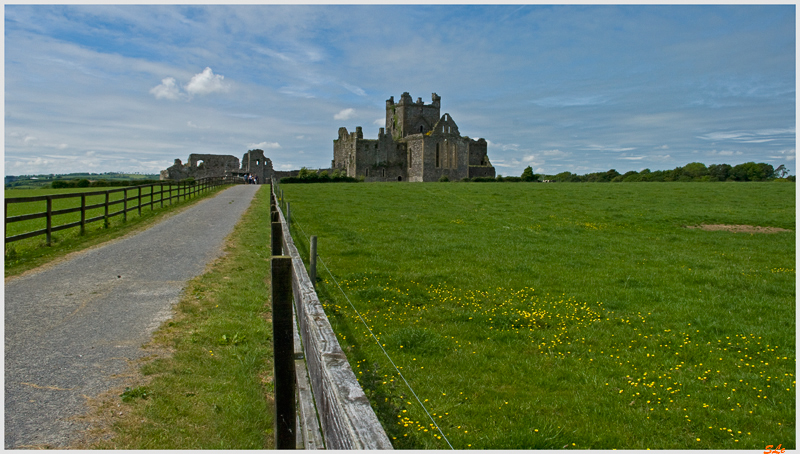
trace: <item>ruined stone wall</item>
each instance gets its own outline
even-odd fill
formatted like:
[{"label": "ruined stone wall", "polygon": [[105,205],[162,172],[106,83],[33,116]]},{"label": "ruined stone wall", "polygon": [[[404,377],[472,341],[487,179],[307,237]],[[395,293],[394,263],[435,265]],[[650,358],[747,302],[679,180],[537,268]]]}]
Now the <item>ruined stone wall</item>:
[{"label": "ruined stone wall", "polygon": [[241,165],[239,159],[234,156],[228,155],[198,154],[190,154],[187,164],[182,164],[180,159],[175,159],[173,166],[161,171],[160,180],[182,180],[188,178],[200,179],[210,177],[223,177],[227,175],[243,175],[249,173],[258,177],[259,183],[266,183],[273,175],[273,169],[271,160],[265,157],[262,149],[250,150],[244,155]]},{"label": "ruined stone wall", "polygon": [[254,150],[250,150],[243,156],[241,169],[239,169],[239,174],[244,174],[248,173],[257,176],[259,183],[264,183],[270,178],[272,178],[274,170],[270,159],[265,157],[262,149],[255,149]]},{"label": "ruined stone wall", "polygon": [[420,97],[414,103],[408,92],[404,92],[401,96],[399,102],[395,104],[392,97],[387,101],[386,110],[386,130],[389,135],[398,140],[413,134],[426,133],[430,131],[439,118],[440,106],[440,97],[435,93],[432,94],[432,103],[428,105],[424,104]]},{"label": "ruined stone wall", "polygon": [[470,166],[468,176],[469,178],[482,177],[487,177],[496,178],[496,169],[491,166]]},{"label": "ruined stone wall", "polygon": [[425,143],[425,136],[419,135],[420,136],[415,136],[406,141],[409,159],[412,161],[408,169],[408,181],[413,182],[420,182],[424,181],[424,169],[432,164],[432,160],[428,158],[428,163],[426,166]]},{"label": "ruined stone wall", "polygon": [[190,154],[188,165],[188,169],[190,176],[196,179],[211,177],[222,177],[240,169],[240,165],[239,159],[233,156],[227,155],[197,154]]},{"label": "ruined stone wall", "polygon": [[474,140],[461,136],[457,125],[447,112],[439,118],[440,97],[433,92],[431,104],[425,105],[419,97],[415,103],[406,91],[396,104],[391,96],[386,102],[386,127],[380,129],[377,140],[364,140],[361,127],[357,127],[355,133],[348,133],[346,128],[339,128],[339,138],[334,140],[334,157],[331,167],[346,170],[347,175],[353,177],[364,176],[366,181],[437,181],[445,175],[452,180],[470,177],[470,166],[487,167],[476,172],[486,174],[494,172],[486,153],[487,144],[484,139]]},{"label": "ruined stone wall", "polygon": [[474,140],[467,138],[469,141],[468,145],[469,151],[469,165],[474,166],[485,166],[490,165],[487,152],[487,143],[484,139]]}]

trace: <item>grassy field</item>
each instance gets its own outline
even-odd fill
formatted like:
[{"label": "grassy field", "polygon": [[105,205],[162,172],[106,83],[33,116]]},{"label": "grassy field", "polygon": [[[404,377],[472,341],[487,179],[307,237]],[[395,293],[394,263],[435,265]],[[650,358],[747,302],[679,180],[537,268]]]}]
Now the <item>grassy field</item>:
[{"label": "grassy field", "polygon": [[[132,228],[145,225],[157,219],[163,214],[196,202],[198,198],[194,196],[186,201],[174,199],[172,204],[166,201],[163,209],[157,201],[152,210],[147,206],[143,206],[140,217],[137,210],[129,211],[125,221],[121,214],[109,219],[108,226],[101,221],[86,224],[85,234],[81,236],[79,227],[53,232],[51,247],[46,247],[46,236],[42,235],[6,244],[5,249],[5,277],[13,275],[34,267],[72,251],[111,239],[127,232]],[[85,192],[96,192],[114,188],[72,188],[68,189],[6,189],[3,198],[33,197],[54,194],[67,194]],[[26,221],[12,223],[7,226],[6,237],[46,228],[46,218],[40,218]],[[7,204],[8,210],[7,216],[15,216],[46,211],[46,201]],[[57,210],[75,207],[80,207],[80,198],[53,199],[52,209]],[[80,212],[53,216],[52,225],[56,226],[80,221]],[[88,196],[85,204],[90,205],[105,202],[105,195]],[[104,207],[87,210],[86,219],[104,215]],[[151,188],[142,188],[142,203],[149,203]],[[110,201],[122,200],[124,194],[120,191],[110,194]],[[109,208],[110,213],[122,211],[122,203]],[[200,198],[215,193],[219,188],[201,193]],[[137,190],[128,190],[129,199],[137,194]],[[136,205],[136,200],[129,200],[128,207]],[[177,189],[173,188],[173,195],[177,194]]]},{"label": "grassy field", "polygon": [[[378,183],[281,186],[292,208],[293,235],[302,254],[307,250],[307,235],[319,236],[319,255],[332,274],[319,264],[319,293],[340,342],[389,435],[397,448],[463,448],[692,449],[763,449],[768,445],[796,448],[795,253],[795,185],[779,183],[526,184]],[[754,225],[790,229],[781,233],[738,233],[684,228],[702,224]],[[333,280],[333,276],[431,414],[427,416]]]}]

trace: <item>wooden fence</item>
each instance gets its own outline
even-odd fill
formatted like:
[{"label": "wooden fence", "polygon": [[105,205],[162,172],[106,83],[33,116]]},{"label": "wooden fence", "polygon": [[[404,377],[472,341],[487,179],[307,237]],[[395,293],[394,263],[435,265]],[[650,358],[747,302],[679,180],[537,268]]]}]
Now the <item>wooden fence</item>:
[{"label": "wooden fence", "polygon": [[[107,222],[110,218],[121,215],[127,220],[127,213],[134,210],[140,215],[143,206],[149,205],[152,211],[157,203],[163,208],[165,201],[172,205],[173,201],[185,200],[220,185],[242,183],[241,179],[229,176],[223,177],[206,178],[190,182],[165,181],[158,183],[100,191],[13,198],[5,198],[5,211],[4,234],[5,244],[41,235],[46,235],[46,245],[51,245],[52,232],[79,227],[84,234],[86,224],[102,221]],[[8,236],[8,224],[30,220],[44,218],[47,226],[43,229]],[[40,202],[46,202],[46,211],[9,217],[9,205],[21,203]],[[80,199],[80,205],[58,210],[53,210],[53,199]],[[80,212],[80,220],[59,225],[53,225],[53,218],[56,216]],[[103,215],[87,219],[87,211],[104,208]],[[104,196],[104,202],[87,205],[87,197]],[[123,193],[123,198],[111,201],[111,194]],[[119,204],[123,207],[118,211],[111,211]],[[142,193],[144,188],[150,188],[149,192]]]},{"label": "wooden fence", "polygon": [[[306,449],[320,449],[323,441],[317,432],[322,432],[325,448],[341,450],[364,449],[393,449],[391,443],[373,410],[346,358],[330,325],[300,256],[293,242],[288,224],[279,208],[274,215],[277,219],[272,226],[280,225],[282,255],[291,257],[291,284],[296,320],[295,327],[302,345],[293,345],[297,356],[304,357],[304,362],[295,363],[298,406],[297,417],[301,426],[297,432],[304,439],[300,446]],[[272,203],[279,206],[277,196],[272,192]]]}]

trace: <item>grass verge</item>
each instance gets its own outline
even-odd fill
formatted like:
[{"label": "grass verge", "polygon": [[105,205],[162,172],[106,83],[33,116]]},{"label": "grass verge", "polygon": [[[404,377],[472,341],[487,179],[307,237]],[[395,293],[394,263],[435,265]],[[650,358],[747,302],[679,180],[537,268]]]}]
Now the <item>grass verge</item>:
[{"label": "grass verge", "polygon": [[126,389],[110,393],[93,404],[95,410],[90,417],[95,429],[79,447],[98,449],[261,449],[274,447],[271,320],[269,301],[270,229],[269,188],[265,186],[259,191],[227,242],[224,256],[209,266],[205,273],[189,282],[181,300],[174,309],[174,317],[159,328],[146,349],[151,353],[139,366]]},{"label": "grass verge", "polygon": [[[70,253],[82,250],[145,228],[210,196],[228,187],[224,186],[209,190],[198,197],[177,201],[160,208],[142,207],[141,216],[135,211],[129,211],[127,221],[121,215],[111,218],[107,227],[101,222],[88,224],[82,236],[78,227],[55,232],[52,236],[51,246],[47,246],[44,235],[6,244],[4,254],[4,277],[14,276],[52,261],[61,258]],[[74,189],[38,190],[6,190],[4,194],[6,198],[37,196],[52,194],[75,193],[83,191]],[[10,225],[8,235],[38,230],[44,228],[44,219],[39,219]],[[9,206],[10,216],[44,211],[43,202],[33,202],[29,204],[15,204]],[[57,216],[56,224],[64,224],[79,220],[79,213]],[[57,199],[54,203],[54,209],[69,208],[61,205],[64,199]],[[101,215],[102,209],[95,209],[88,217]],[[83,192],[97,191],[97,188],[87,188]],[[74,199],[69,199],[70,203],[75,203]],[[122,195],[114,194],[118,199]]]}]

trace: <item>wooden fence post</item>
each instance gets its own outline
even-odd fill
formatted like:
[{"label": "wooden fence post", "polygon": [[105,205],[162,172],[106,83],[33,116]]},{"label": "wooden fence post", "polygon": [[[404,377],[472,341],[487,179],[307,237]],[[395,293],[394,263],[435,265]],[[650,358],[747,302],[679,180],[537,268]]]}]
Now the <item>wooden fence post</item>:
[{"label": "wooden fence post", "polygon": [[137,202],[138,216],[142,217],[141,216],[142,196],[142,190],[141,186],[138,186],[138,198]]},{"label": "wooden fence post", "polygon": [[109,190],[106,190],[105,193],[104,215],[104,228],[108,228],[109,226],[109,205],[110,197]]},{"label": "wooden fence post", "polygon": [[291,225],[291,213],[290,204],[288,201],[286,204],[286,223],[289,228]]},{"label": "wooden fence post", "polygon": [[[272,246],[272,256],[278,256],[282,255],[282,246],[283,238],[282,225],[279,220],[271,223],[272,230],[271,234]],[[274,215],[278,213],[277,212],[272,214]]]},{"label": "wooden fence post", "polygon": [[124,195],[123,202],[123,221],[127,221],[127,200],[128,202],[127,193],[128,189],[126,188],[122,190]]},{"label": "wooden fence post", "polygon": [[52,223],[52,198],[49,196],[47,196],[46,201],[46,245],[49,246],[51,245]]},{"label": "wooden fence post", "polygon": [[310,238],[310,250],[309,261],[310,275],[309,277],[314,288],[316,288],[316,275],[317,253],[317,236],[313,235]]},{"label": "wooden fence post", "polygon": [[85,194],[81,194],[81,211],[80,230],[80,234],[82,237],[85,233],[86,208],[86,198]]},{"label": "wooden fence post", "polygon": [[295,373],[293,336],[292,295],[292,270],[291,257],[285,256],[275,256],[271,260],[272,312],[273,344],[274,357],[275,425],[276,449],[296,449]]}]

